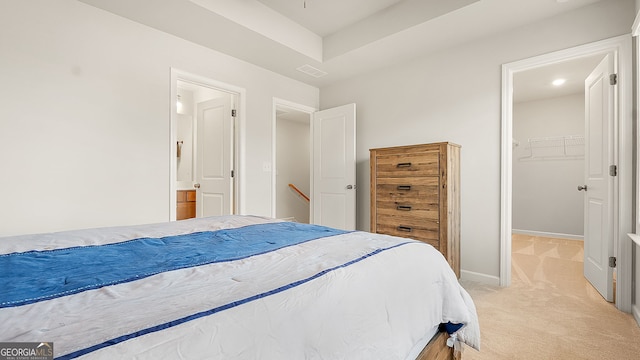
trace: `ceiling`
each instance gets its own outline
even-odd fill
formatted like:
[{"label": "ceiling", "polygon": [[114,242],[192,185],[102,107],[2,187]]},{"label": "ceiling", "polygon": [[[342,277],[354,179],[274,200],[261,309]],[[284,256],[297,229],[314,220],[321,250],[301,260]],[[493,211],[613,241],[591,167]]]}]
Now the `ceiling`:
[{"label": "ceiling", "polygon": [[292,20],[318,35],[322,37],[335,33],[339,30],[373,15],[381,11],[402,1],[403,0],[292,0],[258,0],[258,1]]},{"label": "ceiling", "polygon": [[276,114],[277,120],[282,120],[289,121],[309,126],[310,120],[310,114],[302,111],[284,106],[279,105],[276,109]]},{"label": "ceiling", "polygon": [[[584,93],[584,88],[585,80],[600,62],[604,57],[604,55],[596,55],[565,61],[533,69],[515,73],[513,77],[513,101],[516,103],[569,95]],[[559,86],[555,86],[551,83],[556,79],[566,79],[565,83]]]},{"label": "ceiling", "polygon": [[[453,45],[460,44],[592,4],[599,0],[343,0],[78,0],[137,22],[227,54],[313,86],[323,87],[341,80],[428,54]],[[301,67],[310,69],[313,75],[299,71]]]}]

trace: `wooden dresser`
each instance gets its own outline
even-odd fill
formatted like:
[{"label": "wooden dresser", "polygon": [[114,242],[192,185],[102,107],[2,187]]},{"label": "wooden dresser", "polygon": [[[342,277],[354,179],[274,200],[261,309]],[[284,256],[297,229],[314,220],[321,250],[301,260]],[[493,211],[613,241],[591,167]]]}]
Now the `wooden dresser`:
[{"label": "wooden dresser", "polygon": [[440,143],[370,149],[371,188],[371,232],[411,238],[429,243],[444,255],[458,277],[460,273],[459,247],[460,235],[460,198],[459,194],[460,174],[460,145],[444,142]]},{"label": "wooden dresser", "polygon": [[192,218],[196,216],[196,190],[177,190],[177,199],[176,220],[180,220]]}]

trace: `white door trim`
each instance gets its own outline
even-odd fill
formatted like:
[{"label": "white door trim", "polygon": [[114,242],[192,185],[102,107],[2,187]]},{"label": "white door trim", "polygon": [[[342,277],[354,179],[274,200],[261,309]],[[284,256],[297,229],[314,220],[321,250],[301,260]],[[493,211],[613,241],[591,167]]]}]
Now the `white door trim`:
[{"label": "white door trim", "polygon": [[170,160],[169,209],[169,221],[175,221],[176,217],[176,205],[177,201],[176,196],[177,161],[176,157],[177,121],[176,101],[177,95],[177,81],[180,80],[226,92],[236,96],[237,100],[236,108],[237,112],[236,123],[234,134],[235,138],[234,145],[235,156],[234,165],[235,170],[234,183],[234,213],[239,214],[244,214],[246,207],[245,200],[242,195],[246,193],[245,162],[245,155],[246,151],[245,147],[246,99],[246,89],[177,69],[171,67],[170,72],[170,140],[169,156]]},{"label": "white door trim", "polygon": [[[296,103],[286,100],[274,97],[273,99],[272,112],[272,161],[271,159],[272,167],[271,190],[271,217],[276,218],[276,200],[277,202],[276,176],[277,162],[276,164],[277,152],[276,148],[277,144],[277,136],[276,134],[277,118],[276,108],[279,106],[288,108],[308,114],[310,121],[310,138],[312,138],[313,126],[311,126],[312,118],[312,114],[319,110],[316,108]],[[313,164],[312,152],[310,150],[310,164]],[[313,188],[313,177],[310,177],[311,187],[309,188]],[[312,208],[313,202],[312,204],[313,199],[311,197],[310,202],[310,208]]]},{"label": "white door trim", "polygon": [[626,312],[631,311],[632,287],[631,283],[632,273],[631,241],[626,235],[632,228],[632,117],[632,69],[631,36],[628,34],[612,38],[502,65],[501,155],[501,194],[500,243],[500,286],[509,286],[511,282],[511,243],[512,221],[512,148],[513,74],[519,72],[566,60],[598,54],[613,53],[619,84],[615,119],[614,154],[619,171],[614,186],[614,219],[613,223],[615,252],[617,263],[616,308]]}]

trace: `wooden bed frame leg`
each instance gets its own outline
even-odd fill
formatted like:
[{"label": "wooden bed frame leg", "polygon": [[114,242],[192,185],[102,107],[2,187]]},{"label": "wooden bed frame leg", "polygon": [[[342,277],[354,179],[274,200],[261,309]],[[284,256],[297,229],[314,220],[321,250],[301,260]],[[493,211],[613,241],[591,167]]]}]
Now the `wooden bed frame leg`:
[{"label": "wooden bed frame leg", "polygon": [[445,332],[439,332],[431,339],[427,345],[418,356],[416,360],[462,360],[462,352],[455,352],[453,347],[447,347],[447,341],[449,337],[449,334]]}]

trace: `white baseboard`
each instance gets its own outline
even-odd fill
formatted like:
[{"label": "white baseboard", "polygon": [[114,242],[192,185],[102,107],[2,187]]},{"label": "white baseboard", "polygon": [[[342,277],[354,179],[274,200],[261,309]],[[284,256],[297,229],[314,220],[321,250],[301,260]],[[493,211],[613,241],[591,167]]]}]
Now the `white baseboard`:
[{"label": "white baseboard", "polygon": [[461,280],[478,282],[494,286],[500,286],[500,281],[499,277],[489,275],[470,271],[464,270],[460,270],[460,278]]},{"label": "white baseboard", "polygon": [[517,234],[529,235],[534,236],[547,237],[567,239],[574,240],[584,241],[584,236],[582,235],[565,234],[561,233],[556,233],[537,231],[528,230],[512,229],[512,233]]},{"label": "white baseboard", "polygon": [[638,304],[633,304],[632,307],[632,313],[639,327],[640,327],[640,305]]}]

